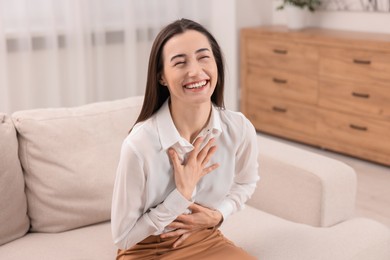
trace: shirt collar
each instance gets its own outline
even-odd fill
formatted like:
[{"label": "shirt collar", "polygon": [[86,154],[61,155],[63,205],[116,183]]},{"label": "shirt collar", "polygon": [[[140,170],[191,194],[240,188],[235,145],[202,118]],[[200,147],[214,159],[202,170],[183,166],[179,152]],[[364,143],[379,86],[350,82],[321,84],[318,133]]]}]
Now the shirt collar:
[{"label": "shirt collar", "polygon": [[[157,112],[156,117],[157,126],[159,138],[161,143],[162,149],[167,149],[171,147],[177,143],[182,146],[193,146],[183,138],[180,135],[178,131],[175,126],[170,113],[169,104],[169,98]],[[218,109],[212,105],[211,115],[208,124],[201,132],[198,136],[204,136],[209,134],[213,137],[218,137],[222,131],[220,115]]]}]

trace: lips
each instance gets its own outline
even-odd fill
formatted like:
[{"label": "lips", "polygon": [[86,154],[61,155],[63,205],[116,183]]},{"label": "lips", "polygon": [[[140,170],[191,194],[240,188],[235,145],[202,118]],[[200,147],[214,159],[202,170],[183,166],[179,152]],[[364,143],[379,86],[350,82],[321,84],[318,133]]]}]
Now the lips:
[{"label": "lips", "polygon": [[184,88],[189,89],[199,89],[205,86],[208,82],[208,80],[204,80],[196,82],[190,84],[184,85]]}]

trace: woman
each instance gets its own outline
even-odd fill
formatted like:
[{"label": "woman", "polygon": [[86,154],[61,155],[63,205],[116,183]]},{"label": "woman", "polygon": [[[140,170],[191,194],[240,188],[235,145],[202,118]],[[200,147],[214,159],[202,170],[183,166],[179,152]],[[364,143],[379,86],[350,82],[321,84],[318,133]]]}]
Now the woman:
[{"label": "woman", "polygon": [[258,179],[257,148],[256,133],[251,123],[240,113],[225,110],[223,102],[224,72],[223,58],[219,45],[211,34],[199,24],[191,20],[181,19],[166,26],[157,36],[151,50],[145,98],[142,109],[136,123],[122,145],[121,155],[114,188],[112,210],[112,231],[115,244],[119,247],[117,259],[255,259],[226,239],[218,229],[219,225],[233,213],[242,208],[244,204],[254,191]]}]

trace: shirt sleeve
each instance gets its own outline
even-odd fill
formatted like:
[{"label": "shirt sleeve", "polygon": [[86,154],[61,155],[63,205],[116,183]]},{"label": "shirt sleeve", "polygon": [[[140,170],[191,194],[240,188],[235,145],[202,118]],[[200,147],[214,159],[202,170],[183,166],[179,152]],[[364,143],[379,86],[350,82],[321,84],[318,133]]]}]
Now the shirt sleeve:
[{"label": "shirt sleeve", "polygon": [[167,225],[171,223],[177,216],[185,212],[192,202],[187,200],[177,189],[173,190],[162,203],[151,209],[146,208],[145,203],[147,196],[146,192],[147,178],[147,174],[144,169],[144,162],[130,143],[126,140],[122,146],[120,158],[117,170],[113,193],[111,215],[111,226],[113,239],[118,248],[125,249],[129,248],[147,237],[156,233],[161,233]]},{"label": "shirt sleeve", "polygon": [[224,221],[232,214],[242,209],[245,203],[251,196],[255,190],[257,183],[260,178],[258,172],[258,144],[256,135],[256,131],[250,121],[243,116],[245,122],[243,122],[243,130],[241,142],[236,152],[235,173],[233,183],[228,194],[222,202],[216,209],[220,211],[223,216]]}]

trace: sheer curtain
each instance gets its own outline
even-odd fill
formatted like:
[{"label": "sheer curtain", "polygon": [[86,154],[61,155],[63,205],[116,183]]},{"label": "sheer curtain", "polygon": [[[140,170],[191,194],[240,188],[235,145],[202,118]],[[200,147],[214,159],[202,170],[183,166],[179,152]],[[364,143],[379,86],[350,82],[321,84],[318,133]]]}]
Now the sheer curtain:
[{"label": "sheer curtain", "polygon": [[110,100],[143,94],[144,90],[149,51],[154,38],[162,26],[178,18],[185,17],[197,20],[207,27],[211,27],[213,11],[209,1],[205,0],[33,0],[0,0],[0,111],[8,113],[24,109],[48,107],[73,106],[97,101]]}]

